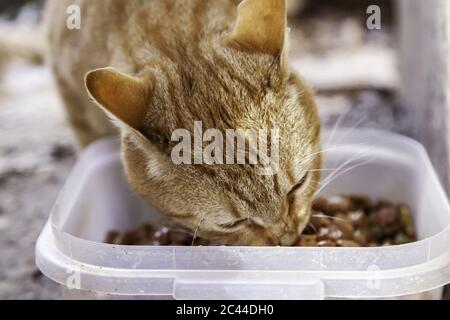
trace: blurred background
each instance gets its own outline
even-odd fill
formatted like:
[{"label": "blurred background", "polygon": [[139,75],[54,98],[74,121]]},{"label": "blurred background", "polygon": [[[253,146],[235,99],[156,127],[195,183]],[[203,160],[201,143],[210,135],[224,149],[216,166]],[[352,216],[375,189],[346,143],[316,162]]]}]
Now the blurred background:
[{"label": "blurred background", "polygon": [[[51,299],[59,297],[59,290],[36,269],[34,262],[34,244],[47,218],[58,193],[76,159],[73,135],[64,118],[64,114],[49,71],[39,58],[22,59],[10,55],[7,59],[0,59],[0,299]],[[373,127],[415,136],[415,120],[398,97],[401,90],[398,35],[399,29],[397,6],[394,0],[300,0],[292,3],[289,10],[291,33],[291,57],[293,65],[316,89],[318,108],[325,127]],[[40,22],[43,1],[0,0],[0,26],[28,33],[33,43],[33,31]],[[366,23],[369,16],[366,11],[370,4],[381,7],[381,30],[368,30]],[[8,56],[8,49],[0,45],[0,55]]]}]

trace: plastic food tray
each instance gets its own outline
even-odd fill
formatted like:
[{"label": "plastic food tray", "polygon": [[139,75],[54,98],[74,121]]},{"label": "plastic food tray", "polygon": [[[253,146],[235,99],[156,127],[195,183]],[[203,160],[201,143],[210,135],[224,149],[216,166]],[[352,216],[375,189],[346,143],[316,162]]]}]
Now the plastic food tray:
[{"label": "plastic food tray", "polygon": [[123,177],[118,144],[115,140],[98,142],[82,154],[59,197],[36,246],[36,263],[46,276],[62,285],[65,298],[124,299],[390,299],[439,299],[442,295],[442,287],[450,282],[450,210],[448,201],[423,147],[416,142],[401,136],[374,130],[342,130],[324,139],[325,168],[336,168],[347,161],[350,166],[356,165],[354,169],[342,172],[323,192],[326,196],[349,193],[366,194],[374,198],[408,203],[412,208],[420,241],[406,245],[375,248],[296,248],[274,247],[145,247],[108,245],[101,242],[109,230],[127,230],[158,219],[158,214],[130,191]]}]

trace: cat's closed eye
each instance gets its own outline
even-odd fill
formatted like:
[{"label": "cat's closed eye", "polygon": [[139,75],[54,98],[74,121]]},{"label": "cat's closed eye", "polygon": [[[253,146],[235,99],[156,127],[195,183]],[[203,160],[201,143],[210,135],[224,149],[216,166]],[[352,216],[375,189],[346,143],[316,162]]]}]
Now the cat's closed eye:
[{"label": "cat's closed eye", "polygon": [[265,228],[265,224],[263,220],[257,217],[247,217],[245,218],[236,220],[232,222],[228,223],[220,224],[219,226],[225,229],[235,229],[242,226],[243,225],[259,227]]},{"label": "cat's closed eye", "polygon": [[292,193],[300,189],[305,185],[307,181],[309,176],[309,172],[305,174],[300,180],[292,189],[290,193]]},{"label": "cat's closed eye", "polygon": [[220,224],[219,226],[225,229],[232,229],[240,226],[241,224],[250,222],[249,218],[244,218],[242,219],[241,219],[227,223]]}]

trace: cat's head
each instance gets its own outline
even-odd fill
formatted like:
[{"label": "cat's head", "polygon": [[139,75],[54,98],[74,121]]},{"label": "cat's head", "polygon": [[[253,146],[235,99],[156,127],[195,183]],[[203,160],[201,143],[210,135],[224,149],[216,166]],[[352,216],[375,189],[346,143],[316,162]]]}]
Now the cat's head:
[{"label": "cat's head", "polygon": [[[246,0],[239,6],[237,20],[233,28],[218,33],[207,39],[200,39],[197,52],[187,52],[181,47],[171,53],[171,59],[164,59],[136,75],[130,76],[110,68],[91,71],[86,77],[86,85],[91,96],[111,117],[122,131],[122,157],[130,185],[151,204],[174,221],[203,237],[222,244],[239,245],[291,245],[309,221],[311,203],[319,178],[318,169],[321,165],[320,146],[320,126],[311,90],[288,66],[286,59],[287,44],[286,11],[285,0]],[[204,134],[210,128],[223,135],[222,146],[226,147],[226,129],[257,132],[266,129],[269,151],[274,143],[278,146],[275,170],[270,174],[262,170],[266,164],[249,164],[251,150],[247,146],[243,153],[246,164],[207,164],[204,159],[198,164],[178,164],[173,157],[180,145],[180,132],[184,133],[193,154],[185,149],[181,153],[194,161],[194,141],[201,138],[193,123],[201,123]],[[220,137],[213,134],[209,136],[210,142],[203,142],[201,152],[213,141],[218,142]],[[225,160],[226,155],[216,149],[211,154]],[[239,155],[233,153],[232,157],[236,163]],[[249,137],[244,134],[243,141],[249,142]],[[236,140],[235,151],[239,150]]]}]

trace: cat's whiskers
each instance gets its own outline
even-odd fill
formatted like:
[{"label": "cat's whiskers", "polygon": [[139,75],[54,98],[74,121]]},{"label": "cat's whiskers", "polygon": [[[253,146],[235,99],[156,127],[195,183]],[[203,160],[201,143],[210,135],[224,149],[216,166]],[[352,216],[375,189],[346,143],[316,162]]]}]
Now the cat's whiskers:
[{"label": "cat's whiskers", "polygon": [[[339,128],[344,119],[349,115],[352,108],[349,108],[347,111],[340,115],[338,119],[335,123],[332,130],[330,135],[328,138],[327,143],[328,145],[335,144],[339,145],[340,141],[344,140],[344,139],[369,117],[366,115],[362,116],[353,126],[346,128]],[[331,178],[333,180],[332,176],[336,175],[337,171],[343,169],[348,172],[349,170],[344,167],[348,164],[355,160],[350,160],[344,164],[339,167],[341,169],[336,169],[327,179]],[[337,129],[345,130],[340,137],[339,141],[335,141]],[[343,145],[342,147],[363,146],[368,145],[365,143],[360,143],[356,144]],[[327,180],[326,180],[320,184],[324,184]],[[319,172],[329,171],[325,169],[325,170]]]},{"label": "cat's whiskers", "polygon": [[[369,116],[365,115],[350,127],[343,127],[339,128],[339,126],[345,117],[349,114],[350,108],[349,110],[339,117],[339,118],[333,127],[332,131],[327,141],[328,146],[329,145],[337,143],[336,144],[345,139],[349,134],[363,123],[368,117]],[[338,129],[343,131],[343,132],[338,141],[333,141],[336,137],[336,133]]]},{"label": "cat's whiskers", "polygon": [[323,218],[332,220],[337,221],[341,221],[348,222],[352,221],[349,219],[347,219],[336,217],[323,214],[313,214],[312,217],[317,218]]},{"label": "cat's whiskers", "polygon": [[323,181],[319,180],[313,180],[308,187],[304,192],[309,192],[311,189],[316,188],[315,195],[319,194],[326,186],[340,176],[360,166],[367,164],[369,161],[364,162],[356,164],[350,167],[346,167],[353,162],[355,162],[365,158],[368,154],[368,152],[364,152],[359,155],[353,157],[343,163],[336,168],[332,169],[311,169],[304,172],[331,172]]},{"label": "cat's whiskers", "polygon": [[191,247],[193,247],[195,243],[196,238],[197,240],[197,235],[201,224],[204,220],[205,216],[205,213],[203,213],[196,228],[194,232],[193,239],[191,245]]},{"label": "cat's whiskers", "polygon": [[329,185],[335,180],[350,171],[367,164],[371,162],[373,160],[369,159],[367,160],[362,162],[354,165],[348,168],[344,167],[355,160],[353,160],[346,163],[342,167],[344,170],[339,169],[339,170],[335,172],[324,180],[319,186],[315,194],[319,194]]},{"label": "cat's whiskers", "polygon": [[340,115],[339,116],[337,120],[333,126],[333,128],[329,137],[327,141],[329,145],[333,141],[334,137],[342,122],[345,119],[352,109],[350,106],[345,112]]},{"label": "cat's whiskers", "polygon": [[333,172],[339,170],[343,170],[341,169],[336,168],[333,168],[329,169],[316,169],[306,170],[305,173],[312,172]]},{"label": "cat's whiskers", "polygon": [[[371,162],[371,159],[365,159],[369,154],[369,152],[361,152],[360,154],[353,157],[343,163],[336,168],[328,169],[330,168],[322,168],[306,170],[305,172],[319,172],[330,173],[324,180],[312,181],[308,189],[316,188],[315,195],[319,194],[327,187],[338,178],[347,173],[359,167]],[[347,144],[341,145],[341,142],[363,122],[368,118],[364,116],[351,127],[347,128],[340,128],[340,125],[349,114],[352,108],[349,108],[346,112],[340,115],[333,128],[326,142],[327,145],[336,145],[335,147],[331,147],[324,150],[309,155],[301,159],[301,165],[304,165],[308,163],[307,159],[311,158],[318,154],[334,151],[345,148],[350,148],[354,147],[367,146],[367,143]],[[350,219],[347,219],[339,217],[329,216],[322,213],[314,213],[310,216],[313,218],[320,218],[329,219],[335,221],[339,221],[350,222]],[[308,225],[309,225],[317,235],[318,233],[317,229],[310,221]],[[338,137],[336,136],[338,129],[345,130]]]},{"label": "cat's whiskers", "polygon": [[[312,228],[315,233],[318,233],[318,231],[316,227],[311,223],[313,222],[309,222],[308,225],[308,226]],[[312,217],[314,217],[313,215]]]},{"label": "cat's whiskers", "polygon": [[[313,157],[317,155],[338,150],[347,148],[363,146],[367,144],[365,143],[360,143],[356,144],[346,144],[328,148],[317,152],[312,153],[304,157],[294,161],[295,166],[303,166],[313,161],[314,159]],[[307,159],[311,159],[307,161],[306,162]]]},{"label": "cat's whiskers", "polygon": [[187,234],[185,235],[193,236],[193,233],[187,230],[185,230],[181,228],[171,227],[171,231],[182,234]]},{"label": "cat's whiskers", "polygon": [[166,221],[163,225],[170,229],[171,232],[177,233],[189,236],[193,236],[193,232],[190,231],[179,226],[179,225],[172,221]]},{"label": "cat's whiskers", "polygon": [[313,180],[306,191],[308,191],[312,188],[319,188],[325,184],[327,184],[329,179],[333,179],[333,177],[337,174],[341,172],[344,173],[348,172],[350,169],[354,169],[360,165],[364,165],[366,163],[358,164],[349,168],[345,167],[351,163],[362,159],[369,153],[366,152],[364,153],[358,157],[354,157],[346,161],[340,165],[336,168],[332,168],[314,169],[306,170],[305,173],[312,172],[325,172],[330,173],[323,181],[319,180]]},{"label": "cat's whiskers", "polygon": [[[318,214],[316,215],[312,215],[312,217],[317,218],[330,219],[328,220],[339,221],[347,222],[351,223],[351,221],[350,219],[346,219],[337,217],[330,216],[322,214]],[[316,236],[319,235],[319,230],[313,226],[312,226]]]}]

